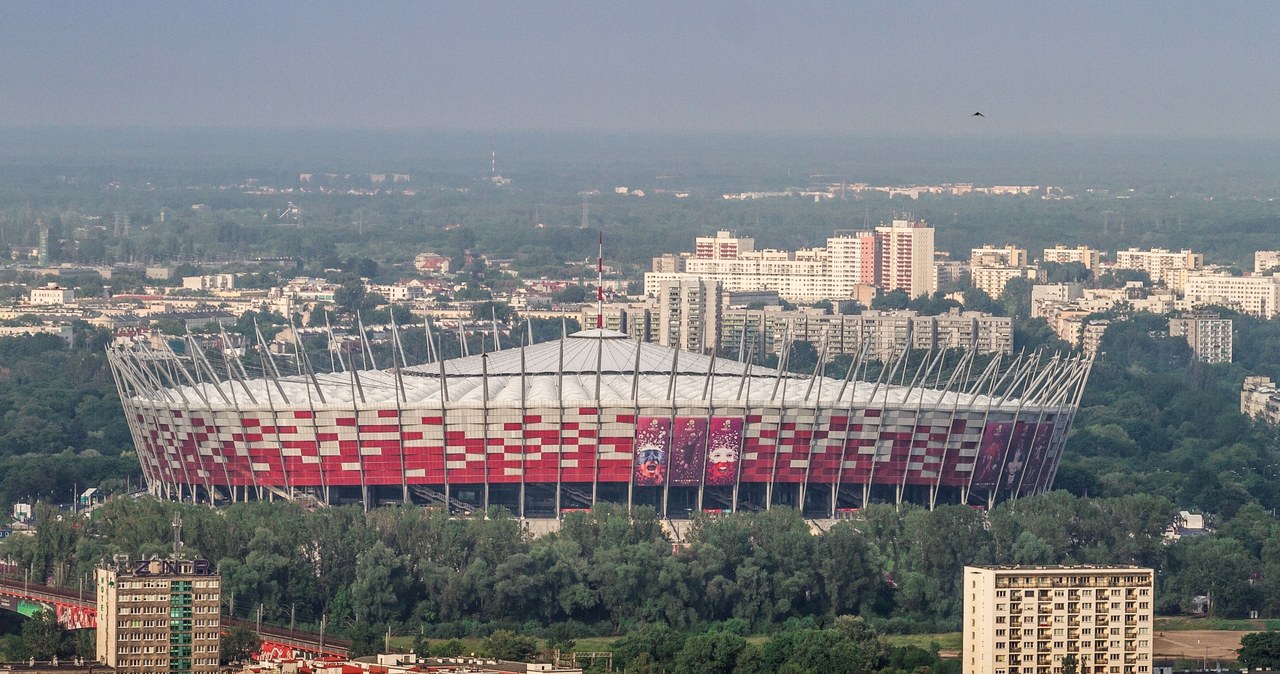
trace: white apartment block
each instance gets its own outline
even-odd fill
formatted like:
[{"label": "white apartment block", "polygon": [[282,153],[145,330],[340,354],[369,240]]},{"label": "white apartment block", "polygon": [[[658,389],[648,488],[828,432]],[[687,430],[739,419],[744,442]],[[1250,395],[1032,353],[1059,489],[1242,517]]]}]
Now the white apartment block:
[{"label": "white apartment block", "polygon": [[972,266],[970,270],[972,285],[983,291],[992,298],[999,298],[1010,280],[1017,278],[1026,278],[1034,283],[1041,280],[1040,270],[1034,266]]},{"label": "white apartment block", "polygon": [[1272,276],[1252,276],[1242,277],[1207,275],[1192,275],[1187,278],[1185,290],[1185,299],[1188,305],[1194,308],[1212,305],[1226,306],[1262,319],[1275,318],[1280,307],[1280,278]]},{"label": "white apartment block", "polygon": [[1082,297],[1084,289],[1082,284],[1076,283],[1061,283],[1057,284],[1037,284],[1032,287],[1031,298],[1031,318],[1049,317],[1050,313],[1049,308],[1053,305],[1063,305]]},{"label": "white apartment block", "polygon": [[1116,253],[1115,268],[1144,271],[1148,273],[1153,284],[1163,284],[1176,292],[1183,292],[1183,285],[1189,272],[1204,270],[1204,255],[1187,250],[1176,252],[1160,249],[1145,250],[1131,248]]},{"label": "white apartment block", "polygon": [[50,283],[42,288],[34,288],[30,290],[29,299],[30,304],[35,305],[57,305],[73,303],[75,300],[75,291],[71,288],[64,288],[55,283]]},{"label": "white apartment block", "polygon": [[[876,282],[878,253],[876,236],[870,232],[838,232],[827,240],[827,247],[796,250],[792,252],[769,249],[755,250],[753,239],[699,237],[697,245],[701,247],[695,256],[678,258],[662,256],[653,260],[654,271],[645,274],[645,294],[656,297],[660,285],[665,282],[697,278],[718,281],[726,291],[776,290],[783,299],[799,302],[810,302],[825,299],[840,300],[864,296],[863,289]],[[684,271],[658,271],[679,268]],[[727,255],[737,250],[733,258]]]},{"label": "white apartment block", "polygon": [[1087,270],[1095,271],[1100,264],[1101,255],[1099,251],[1083,245],[1072,248],[1060,244],[1050,248],[1046,248],[1043,252],[1042,261],[1060,264],[1073,263],[1081,263]]},{"label": "white apartment block", "polygon": [[200,291],[215,290],[230,290],[235,288],[236,274],[213,274],[211,275],[191,276],[182,278],[182,285],[183,289]]},{"label": "white apartment block", "polygon": [[1221,318],[1217,313],[1192,313],[1169,321],[1170,337],[1184,337],[1198,360],[1207,363],[1231,363],[1233,356],[1233,325],[1230,318]]},{"label": "white apartment block", "polygon": [[1012,246],[999,247],[988,244],[980,248],[971,249],[970,266],[975,267],[1023,267],[1028,265],[1028,255],[1026,250]]},{"label": "white apartment block", "polygon": [[1033,566],[965,567],[963,574],[964,602],[962,668],[964,674],[1062,674],[1064,657],[1075,656],[1079,674],[1151,674],[1153,670],[1153,569],[1132,566]]},{"label": "white apartment block", "polygon": [[721,352],[735,356],[739,353],[772,354],[779,352],[785,340],[806,341],[820,349],[825,343],[827,358],[842,354],[857,355],[865,346],[872,358],[883,359],[901,353],[904,349],[973,348],[980,353],[1012,353],[1012,319],[978,312],[961,312],[957,310],[937,316],[921,316],[913,311],[871,311],[853,315],[827,315],[815,310],[749,309],[736,307],[724,309]]},{"label": "white apartment block", "polygon": [[1274,270],[1280,266],[1280,251],[1271,250],[1273,251],[1255,251],[1254,256],[1254,274],[1260,274]]},{"label": "white apartment block", "polygon": [[922,221],[899,220],[895,218],[889,226],[880,226],[875,230],[880,239],[880,284],[885,293],[903,289],[911,298],[930,295],[937,291],[934,263],[934,230]]},{"label": "white apartment block", "polygon": [[718,230],[714,237],[696,237],[694,255],[697,259],[725,259],[730,260],[737,259],[741,254],[753,252],[755,243],[753,238],[737,237],[727,230]]},{"label": "white apartment block", "polygon": [[220,615],[220,576],[208,560],[140,560],[117,567],[99,568],[96,572],[97,600],[96,652],[99,661],[124,674],[205,674],[219,671]]},{"label": "white apartment block", "polygon": [[1274,425],[1280,424],[1280,393],[1270,377],[1262,376],[1246,376],[1242,387],[1240,407],[1241,414]]}]

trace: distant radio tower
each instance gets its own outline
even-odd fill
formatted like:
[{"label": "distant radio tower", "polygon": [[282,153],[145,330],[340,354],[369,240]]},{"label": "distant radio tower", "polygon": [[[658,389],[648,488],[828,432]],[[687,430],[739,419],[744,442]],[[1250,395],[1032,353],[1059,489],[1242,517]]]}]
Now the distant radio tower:
[{"label": "distant radio tower", "polygon": [[603,329],[603,302],[604,298],[603,283],[603,229],[598,232],[598,246],[597,269],[598,274],[597,283],[597,306],[596,329]]},{"label": "distant radio tower", "polygon": [[585,229],[589,227],[589,193],[587,192],[581,193],[582,198],[580,216],[580,228]]},{"label": "distant radio tower", "polygon": [[498,174],[496,168],[496,148],[491,151],[491,176],[497,176]]}]

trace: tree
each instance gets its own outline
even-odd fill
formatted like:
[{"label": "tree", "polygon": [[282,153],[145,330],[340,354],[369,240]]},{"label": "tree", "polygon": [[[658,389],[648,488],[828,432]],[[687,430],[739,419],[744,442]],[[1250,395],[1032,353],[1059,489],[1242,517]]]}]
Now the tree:
[{"label": "tree", "polygon": [[1274,670],[1280,666],[1280,631],[1272,629],[1264,632],[1258,632],[1245,635],[1241,638],[1241,646],[1237,651],[1241,665],[1250,669]]},{"label": "tree", "polygon": [[253,658],[260,649],[261,641],[260,637],[257,633],[245,626],[236,626],[229,629],[225,635],[220,639],[220,660],[224,665],[248,661]]},{"label": "tree", "polygon": [[69,641],[67,632],[57,621],[56,613],[51,610],[40,610],[23,622],[21,634],[23,646],[27,657],[45,661],[51,660],[56,656],[68,654]]},{"label": "tree", "polygon": [[356,575],[350,589],[351,601],[358,619],[382,623],[401,617],[408,595],[409,579],[406,573],[404,560],[380,541],[356,557]]},{"label": "tree", "polygon": [[881,310],[895,310],[906,309],[910,302],[910,298],[904,290],[898,289],[872,299],[872,309]]},{"label": "tree", "polygon": [[1016,318],[1030,318],[1032,281],[1023,277],[1015,277],[1008,280],[1000,296],[1000,302],[1004,305],[1006,315]]},{"label": "tree", "polygon": [[739,655],[746,649],[747,643],[744,637],[722,631],[696,635],[689,638],[676,658],[676,674],[733,674]]},{"label": "tree", "polygon": [[534,638],[518,634],[509,630],[495,630],[485,641],[485,649],[491,657],[496,659],[520,662],[526,662],[532,659],[538,652],[538,643]]},{"label": "tree", "polygon": [[1062,668],[1062,674],[1078,674],[1078,661],[1077,657],[1074,653],[1070,653],[1063,657],[1061,666]]},{"label": "tree", "polygon": [[348,649],[350,657],[354,658],[378,653],[383,646],[382,631],[377,629],[372,625],[366,622],[358,622],[347,632],[350,643]]},{"label": "tree", "polygon": [[353,313],[360,309],[367,293],[366,287],[363,281],[358,278],[348,278],[334,292],[334,301],[341,310],[347,313]]},{"label": "tree", "polygon": [[571,284],[562,289],[552,294],[552,301],[558,304],[577,304],[586,302],[590,297],[586,286],[578,284]]},{"label": "tree", "polygon": [[474,304],[471,310],[471,315],[473,319],[480,321],[490,321],[495,319],[498,321],[505,324],[517,319],[517,315],[510,305],[504,302],[487,301]]},{"label": "tree", "polygon": [[452,639],[437,644],[430,649],[430,655],[434,657],[448,658],[462,656],[466,649],[464,643],[457,639]]}]

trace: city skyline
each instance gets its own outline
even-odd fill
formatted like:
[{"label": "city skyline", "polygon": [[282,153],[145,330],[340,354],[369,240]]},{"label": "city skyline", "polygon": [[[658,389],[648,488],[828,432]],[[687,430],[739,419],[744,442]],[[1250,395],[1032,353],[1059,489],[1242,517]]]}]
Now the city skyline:
[{"label": "city skyline", "polygon": [[1280,48],[1267,38],[1280,20],[1265,4],[1140,3],[1117,6],[1096,2],[1026,6],[1013,3],[706,4],[502,5],[377,5],[256,3],[207,5],[130,2],[96,6],[22,2],[0,6],[0,84],[8,94],[0,103],[0,124],[7,126],[95,126],[467,130],[716,131],[967,137],[973,136],[1102,135],[1197,137],[1280,137],[1280,121],[1269,113],[1280,101],[1270,64],[1280,60]]}]

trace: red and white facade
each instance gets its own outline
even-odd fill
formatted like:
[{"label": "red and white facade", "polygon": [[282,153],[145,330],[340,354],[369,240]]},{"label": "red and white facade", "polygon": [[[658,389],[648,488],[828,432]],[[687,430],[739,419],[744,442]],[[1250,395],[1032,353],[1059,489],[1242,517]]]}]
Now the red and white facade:
[{"label": "red and white facade", "polygon": [[650,506],[673,518],[696,510],[725,511],[787,505],[824,518],[877,501],[985,504],[1049,489],[1089,368],[1088,359],[997,358],[981,367],[972,356],[940,353],[891,361],[877,381],[860,381],[868,363],[856,363],[850,378],[801,376],[634,341],[612,331],[589,330],[552,342],[394,370],[281,374],[259,379],[215,378],[212,358],[194,348],[189,356],[121,346],[109,353],[149,489],[159,497],[216,502],[280,497],[363,503],[437,503],[463,511],[500,505],[524,517],[550,517],[600,501]]}]

